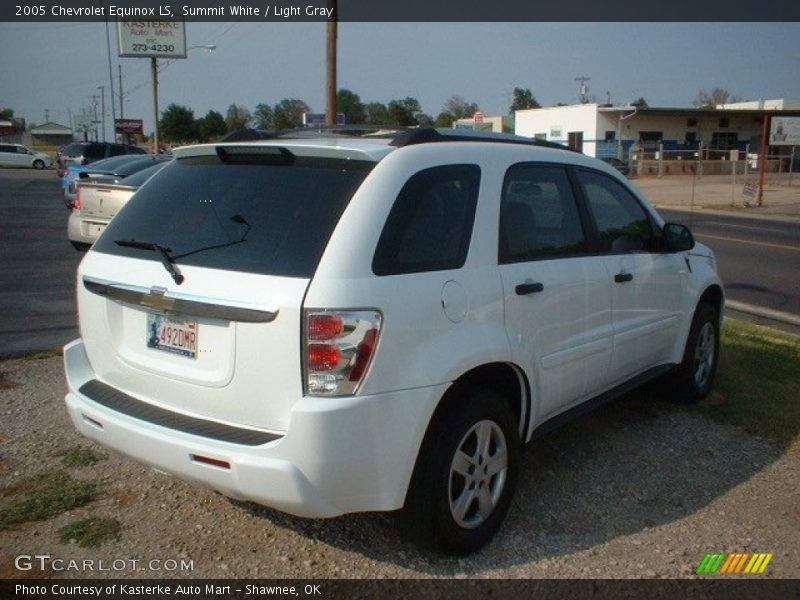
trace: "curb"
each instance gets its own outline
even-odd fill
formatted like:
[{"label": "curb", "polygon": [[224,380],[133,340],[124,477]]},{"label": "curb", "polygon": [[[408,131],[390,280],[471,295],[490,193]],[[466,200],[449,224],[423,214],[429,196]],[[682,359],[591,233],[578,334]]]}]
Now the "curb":
[{"label": "curb", "polygon": [[761,220],[765,221],[789,223],[800,223],[800,215],[780,214],[759,214],[749,213],[745,210],[741,211],[729,211],[709,209],[705,209],[697,206],[693,208],[682,205],[660,205],[652,204],[657,211],[664,210],[679,212],[691,213],[735,218]]},{"label": "curb", "polygon": [[786,324],[800,327],[800,316],[785,312],[774,310],[736,301],[726,300],[725,307],[739,312],[773,320]]}]

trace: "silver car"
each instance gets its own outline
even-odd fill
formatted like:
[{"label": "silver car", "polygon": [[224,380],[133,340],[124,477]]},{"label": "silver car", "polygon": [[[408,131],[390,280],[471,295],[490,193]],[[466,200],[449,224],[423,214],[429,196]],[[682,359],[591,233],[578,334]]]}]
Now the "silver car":
[{"label": "silver car", "polygon": [[88,179],[78,183],[73,209],[68,219],[68,238],[76,250],[87,251],[113,218],[139,188],[169,162],[159,161],[149,167],[116,182],[113,178]]}]

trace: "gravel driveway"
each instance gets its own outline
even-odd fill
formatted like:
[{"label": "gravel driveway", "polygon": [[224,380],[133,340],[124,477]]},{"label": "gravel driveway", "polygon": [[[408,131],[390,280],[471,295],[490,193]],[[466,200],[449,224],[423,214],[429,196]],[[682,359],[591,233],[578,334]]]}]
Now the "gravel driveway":
[{"label": "gravel driveway", "polygon": [[[0,363],[3,381],[17,384],[0,390],[0,491],[33,474],[65,470],[76,479],[95,482],[101,494],[93,503],[43,521],[0,528],[0,578],[53,576],[66,577],[124,577],[401,578],[416,577],[538,578],[597,577],[607,578],[690,577],[706,552],[769,552],[775,555],[763,577],[800,578],[800,456],[734,429],[686,412],[652,396],[654,390],[641,390],[532,444],[524,456],[516,499],[503,528],[492,544],[476,555],[459,560],[422,551],[399,538],[391,515],[371,514],[353,515],[325,521],[304,520],[252,505],[232,502],[218,494],[180,482],[104,450],[75,434],[62,403],[65,387],[61,357],[13,360]],[[181,571],[126,569],[108,572],[20,572],[14,568],[14,557],[21,554],[46,554],[63,559],[116,561],[191,560],[194,568]],[[114,517],[122,523],[121,538],[92,549],[59,542],[58,529],[82,517]],[[61,454],[76,445],[91,449],[105,458],[91,466],[63,467]]]}]

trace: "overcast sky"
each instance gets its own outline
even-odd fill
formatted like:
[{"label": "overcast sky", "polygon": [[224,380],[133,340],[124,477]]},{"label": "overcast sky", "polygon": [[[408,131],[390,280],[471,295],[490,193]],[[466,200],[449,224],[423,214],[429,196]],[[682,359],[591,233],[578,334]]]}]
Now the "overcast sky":
[{"label": "overcast sky", "polygon": [[[800,23],[631,23],[621,24],[605,23],[342,23],[339,27],[339,87],[353,90],[364,102],[416,97],[426,113],[436,117],[448,97],[457,93],[489,114],[506,114],[514,87],[530,88],[541,105],[578,101],[578,76],[590,77],[588,94],[605,103],[609,91],[613,103],[626,103],[643,96],[651,106],[689,106],[700,88],[724,87],[744,99],[785,98],[800,100]],[[187,23],[187,46],[216,44],[217,51],[191,50],[185,60],[161,61],[159,102],[162,110],[170,103],[186,105],[199,117],[211,109],[224,113],[231,102],[253,109],[259,102],[273,105],[285,97],[301,98],[319,113],[324,109],[325,77],[325,24],[319,23]],[[15,115],[41,125],[47,108],[51,121],[69,125],[69,111],[74,115],[90,105],[90,94],[99,94],[98,86],[105,86],[107,114],[109,81],[104,23],[0,23],[0,105],[14,108]],[[116,57],[116,33],[113,24],[110,29],[115,87],[118,63],[122,64],[125,117],[144,119],[147,133],[151,130],[153,118],[149,60]]]}]

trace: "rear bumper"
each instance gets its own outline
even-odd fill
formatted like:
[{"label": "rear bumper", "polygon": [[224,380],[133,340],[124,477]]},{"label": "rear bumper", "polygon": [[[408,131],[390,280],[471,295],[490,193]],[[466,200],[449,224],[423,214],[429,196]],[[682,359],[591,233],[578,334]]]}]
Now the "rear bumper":
[{"label": "rear bumper", "polygon": [[[303,517],[331,517],[350,512],[395,510],[402,507],[419,447],[436,404],[448,385],[444,385],[370,396],[343,398],[301,398],[293,406],[289,426],[280,438],[262,445],[250,446],[212,439],[157,425],[111,409],[88,398],[79,391],[84,384],[96,379],[80,339],[63,348],[68,387],[65,400],[72,422],[81,433],[105,446],[180,478],[212,488],[230,497],[252,501]],[[197,456],[228,463],[228,468],[196,461]]]},{"label": "rear bumper", "polygon": [[98,236],[91,234],[89,224],[94,223],[106,226],[109,221],[101,219],[91,219],[86,217],[82,217],[79,212],[72,211],[69,215],[68,220],[68,239],[74,242],[92,244],[97,240]]}]

